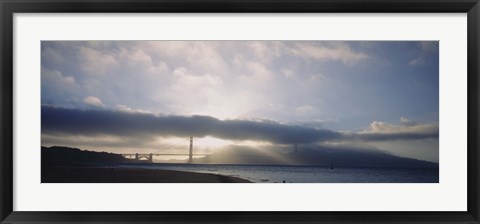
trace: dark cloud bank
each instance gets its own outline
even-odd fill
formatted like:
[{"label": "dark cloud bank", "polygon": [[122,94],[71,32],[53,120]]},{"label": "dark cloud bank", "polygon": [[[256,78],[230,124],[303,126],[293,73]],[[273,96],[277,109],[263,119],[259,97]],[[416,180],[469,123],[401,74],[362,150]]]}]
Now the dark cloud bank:
[{"label": "dark cloud bank", "polygon": [[265,141],[277,144],[309,144],[330,141],[377,141],[400,140],[411,140],[431,138],[438,138],[438,131],[430,133],[344,133],[323,129],[319,129],[303,126],[281,124],[271,121],[229,120],[221,120],[208,116],[160,116],[144,113],[134,113],[106,110],[88,110],[61,108],[46,106],[42,106],[41,122],[42,134],[74,134],[92,136],[104,134],[122,136],[156,136],[199,137],[210,136],[223,139],[238,140],[252,140]]},{"label": "dark cloud bank", "polygon": [[[42,106],[42,134],[61,136],[84,135],[88,136],[107,135],[125,136],[125,139],[147,139],[153,136],[199,137],[210,136],[224,139],[237,140],[256,140],[272,142],[274,145],[257,148],[250,146],[231,145],[208,156],[194,159],[196,163],[251,164],[313,165],[328,166],[332,163],[336,166],[400,167],[438,167],[438,164],[414,159],[398,157],[374,148],[361,148],[353,146],[332,146],[324,143],[330,141],[336,142],[361,141],[377,141],[434,138],[438,138],[438,133],[402,133],[348,134],[322,129],[318,129],[302,126],[286,125],[270,121],[222,120],[207,116],[159,116],[143,113],[133,113],[105,110],[85,110],[61,108]],[[301,145],[297,151],[293,151],[290,146],[295,143]]]}]

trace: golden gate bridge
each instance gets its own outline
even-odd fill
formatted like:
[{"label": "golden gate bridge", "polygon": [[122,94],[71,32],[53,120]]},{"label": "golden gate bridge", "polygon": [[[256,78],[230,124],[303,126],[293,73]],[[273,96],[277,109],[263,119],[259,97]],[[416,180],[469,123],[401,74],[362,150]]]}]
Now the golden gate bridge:
[{"label": "golden gate bridge", "polygon": [[[191,163],[193,162],[193,157],[195,156],[199,156],[210,155],[208,154],[194,154],[193,151],[193,137],[190,137],[190,143],[189,152],[187,153],[156,153],[158,152],[152,153],[140,153],[120,154],[125,158],[137,161],[143,161],[151,163],[153,162],[153,156],[188,156],[188,162]],[[183,140],[179,142],[174,144],[167,148],[160,150],[163,151],[176,145],[183,142]]]}]

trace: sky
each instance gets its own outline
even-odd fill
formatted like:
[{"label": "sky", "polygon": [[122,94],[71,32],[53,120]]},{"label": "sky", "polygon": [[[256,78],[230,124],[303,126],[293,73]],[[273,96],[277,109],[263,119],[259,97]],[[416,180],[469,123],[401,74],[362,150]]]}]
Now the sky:
[{"label": "sky", "polygon": [[188,138],[194,137],[197,151],[210,153],[236,146],[283,151],[291,149],[294,143],[299,148],[342,146],[358,149],[373,149],[403,157],[438,162],[439,60],[439,43],[435,41],[426,42],[414,41],[41,41],[41,54],[42,146],[61,145],[93,150],[123,153],[178,152],[188,150]]}]

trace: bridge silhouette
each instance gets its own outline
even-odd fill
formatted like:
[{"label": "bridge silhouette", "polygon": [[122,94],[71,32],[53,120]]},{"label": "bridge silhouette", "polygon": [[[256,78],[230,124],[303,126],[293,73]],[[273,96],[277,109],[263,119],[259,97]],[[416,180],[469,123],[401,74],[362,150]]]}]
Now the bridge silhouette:
[{"label": "bridge silhouette", "polygon": [[[153,162],[153,156],[188,156],[189,158],[188,162],[191,163],[193,162],[193,155],[197,156],[208,155],[210,154],[195,154],[193,152],[193,137],[190,137],[190,142],[189,153],[138,153],[120,154],[125,158],[137,161],[145,161],[151,163]],[[179,143],[176,143],[167,148],[167,149],[172,147],[178,144]],[[165,150],[164,148],[162,151]]]}]

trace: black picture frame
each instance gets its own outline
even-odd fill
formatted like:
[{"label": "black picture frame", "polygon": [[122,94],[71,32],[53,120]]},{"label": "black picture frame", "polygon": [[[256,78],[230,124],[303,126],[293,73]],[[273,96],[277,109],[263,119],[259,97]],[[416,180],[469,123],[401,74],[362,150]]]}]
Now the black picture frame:
[{"label": "black picture frame", "polygon": [[[0,63],[1,73],[1,130],[0,141],[2,146],[0,155],[1,166],[0,220],[4,223],[369,223],[373,222],[380,223],[479,223],[479,147],[478,131],[479,93],[479,16],[480,8],[478,0],[326,0],[139,0],[70,0],[0,0],[1,16],[1,58]],[[85,13],[170,13],[174,12],[187,13],[304,13],[310,12],[325,13],[409,13],[417,12],[434,13],[455,13],[462,12],[468,14],[468,191],[468,211],[464,212],[27,212],[13,211],[13,150],[13,119],[15,115],[13,109],[13,13]]]}]

